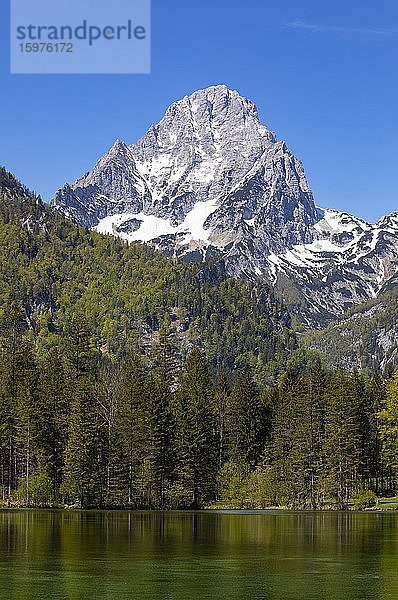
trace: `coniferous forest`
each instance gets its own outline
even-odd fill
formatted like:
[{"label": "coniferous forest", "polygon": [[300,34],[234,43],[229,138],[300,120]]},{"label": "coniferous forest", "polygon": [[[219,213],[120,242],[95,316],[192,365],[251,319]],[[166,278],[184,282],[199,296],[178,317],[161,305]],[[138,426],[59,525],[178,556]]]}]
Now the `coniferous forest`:
[{"label": "coniferous forest", "polygon": [[351,500],[359,507],[374,505],[376,496],[394,493],[396,479],[398,431],[398,375],[350,372],[327,367],[315,352],[300,348],[286,309],[265,282],[253,283],[229,279],[218,264],[186,265],[163,257],[147,247],[80,229],[54,213],[3,169],[0,173],[0,498],[2,505],[34,506],[168,508],[289,506],[295,508],[346,508]]}]

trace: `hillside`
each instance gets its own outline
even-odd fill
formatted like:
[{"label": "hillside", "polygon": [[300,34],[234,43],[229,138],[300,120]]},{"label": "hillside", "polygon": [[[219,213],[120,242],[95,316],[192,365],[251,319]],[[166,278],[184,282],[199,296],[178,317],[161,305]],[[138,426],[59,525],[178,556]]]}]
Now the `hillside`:
[{"label": "hillside", "polygon": [[317,350],[324,361],[331,366],[347,370],[360,369],[367,369],[371,372],[380,370],[388,372],[398,364],[398,289],[392,289],[377,298],[356,307],[347,312],[342,318],[331,324],[323,330],[308,332],[303,335],[301,341],[306,347]]},{"label": "hillside", "polygon": [[234,507],[289,506],[293,508],[346,508],[353,497],[367,506],[374,502],[376,493],[392,491],[392,477],[386,477],[385,465],[395,468],[395,458],[388,452],[394,436],[393,422],[396,382],[327,368],[315,353],[297,349],[288,314],[266,283],[227,278],[222,263],[188,265],[162,256],[149,247],[78,227],[44,204],[4,170],[0,170],[0,493],[4,506],[39,506],[161,508],[198,508],[221,502]]},{"label": "hillside", "polygon": [[288,314],[265,282],[252,283],[228,278],[221,264],[185,265],[177,260],[169,260],[144,244],[129,244],[113,236],[104,235],[78,227],[50,208],[2,169],[0,175],[0,314],[11,299],[22,303],[39,353],[46,353],[75,312],[87,317],[94,334],[93,344],[105,354],[116,356],[123,354],[127,345],[133,340],[145,353],[155,340],[163,323],[174,333],[183,354],[195,344],[205,348],[211,363],[218,367],[232,367],[247,362],[263,364],[296,345]]}]

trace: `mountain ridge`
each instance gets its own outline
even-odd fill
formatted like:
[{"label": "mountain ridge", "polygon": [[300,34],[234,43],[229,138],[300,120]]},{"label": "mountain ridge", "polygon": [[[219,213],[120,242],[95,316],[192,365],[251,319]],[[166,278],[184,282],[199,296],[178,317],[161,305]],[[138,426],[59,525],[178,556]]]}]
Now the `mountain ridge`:
[{"label": "mountain ridge", "polygon": [[[141,218],[155,216],[166,221],[162,236],[175,235],[176,255],[188,254],[191,241],[210,243],[216,249],[223,249],[230,243],[230,221],[224,227],[223,218],[231,205],[236,214],[231,225],[237,230],[232,238],[239,237],[240,229],[255,217],[255,210],[266,212],[271,197],[277,202],[283,194],[291,203],[290,211],[298,209],[302,217],[302,228],[295,221],[296,232],[285,231],[295,241],[311,241],[307,229],[316,219],[316,211],[301,163],[288,150],[284,142],[278,142],[274,133],[261,124],[254,104],[223,86],[215,86],[199,91],[172,104],[158,125],[150,127],[146,135],[134,144],[128,145],[118,141],[96,164],[92,171],[76,181],[72,186],[66,184],[56,195],[52,203],[65,213],[77,220],[70,210],[77,200],[78,208],[84,206],[87,213],[79,214],[80,224],[90,227],[97,226],[102,230],[106,227],[130,241],[150,241],[133,225],[133,231],[118,231],[119,222],[100,224],[106,202],[108,215],[139,214]],[[184,228],[177,230],[198,202],[205,202],[201,232],[193,231],[190,239],[182,235]],[[262,184],[276,190],[267,189],[262,205],[259,199],[258,186]],[[278,242],[276,247],[274,237],[268,233],[267,244],[275,250],[285,246]],[[252,195],[252,202],[241,201],[238,208],[236,198],[243,194]],[[212,227],[211,241],[202,231]],[[257,175],[260,169],[264,175],[263,180]],[[145,193],[150,188],[151,202]],[[93,223],[93,213],[97,218],[97,224]],[[251,193],[247,186],[256,188]]]},{"label": "mountain ridge", "polygon": [[[366,301],[394,285],[398,266],[398,213],[382,217],[374,226],[349,214],[316,206],[301,163],[289,150],[284,141],[278,141],[276,135],[261,123],[254,103],[222,85],[200,90],[173,103],[157,125],[152,125],[141,139],[129,145],[118,139],[92,169],[73,184],[67,184],[57,192],[51,205],[79,224],[121,237],[128,241],[144,241],[169,256],[180,257],[187,262],[199,262],[209,258],[223,260],[228,275],[250,279],[266,278],[289,303],[289,307],[305,327],[322,327],[352,306]],[[298,301],[288,301],[292,294]]]},{"label": "mountain ridge", "polygon": [[79,227],[56,211],[52,210],[4,169],[0,167],[0,311],[0,325],[10,303],[15,302],[20,306],[39,355],[44,356],[59,343],[60,336],[68,327],[73,315],[84,315],[92,331],[92,344],[104,355],[111,359],[120,359],[131,345],[143,354],[150,354],[165,329],[177,347],[181,358],[195,345],[204,350],[214,368],[222,369],[244,364],[265,365],[296,347],[296,338],[290,326],[290,315],[265,281],[252,282],[229,278],[220,265],[204,264],[186,265],[181,261],[171,261],[145,244],[127,244],[118,238]]}]

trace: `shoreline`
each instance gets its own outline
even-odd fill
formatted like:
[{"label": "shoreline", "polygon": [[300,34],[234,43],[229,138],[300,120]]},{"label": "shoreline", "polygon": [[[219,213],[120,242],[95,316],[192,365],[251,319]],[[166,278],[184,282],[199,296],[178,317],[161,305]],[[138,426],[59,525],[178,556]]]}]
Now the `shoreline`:
[{"label": "shoreline", "polygon": [[0,512],[25,511],[45,511],[84,512],[143,512],[153,513],[157,512],[168,513],[188,513],[193,512],[197,513],[234,514],[256,514],[295,513],[309,514],[310,513],[381,513],[389,513],[398,511],[398,506],[382,507],[372,507],[361,509],[349,508],[337,509],[329,507],[314,509],[310,508],[306,509],[272,506],[268,507],[254,508],[222,507],[184,508],[153,508],[119,507],[89,507],[59,506],[56,505],[52,506],[0,506]]}]

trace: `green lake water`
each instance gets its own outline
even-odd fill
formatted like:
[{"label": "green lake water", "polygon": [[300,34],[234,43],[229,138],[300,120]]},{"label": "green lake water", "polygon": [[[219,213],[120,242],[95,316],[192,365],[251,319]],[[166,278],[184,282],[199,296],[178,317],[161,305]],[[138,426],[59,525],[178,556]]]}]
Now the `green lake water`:
[{"label": "green lake water", "polygon": [[254,512],[127,512],[105,511],[32,511],[0,511],[0,600],[57,599],[84,600],[96,599],[173,600],[199,600],[203,599],[228,600],[335,600],[398,599],[398,513],[297,513],[264,511]]}]

